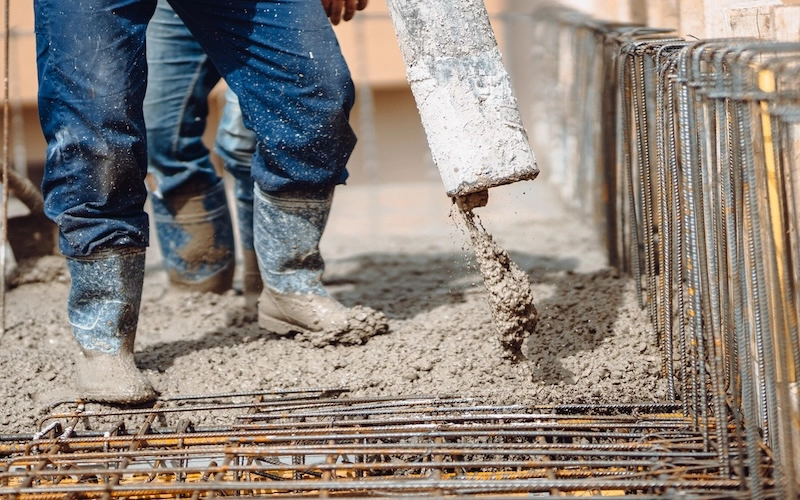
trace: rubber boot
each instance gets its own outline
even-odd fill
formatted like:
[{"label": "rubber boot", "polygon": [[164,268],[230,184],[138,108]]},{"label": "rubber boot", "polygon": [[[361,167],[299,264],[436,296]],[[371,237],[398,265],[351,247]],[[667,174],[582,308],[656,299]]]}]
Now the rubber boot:
[{"label": "rubber boot", "polygon": [[243,293],[245,300],[245,305],[246,311],[251,312],[257,311],[259,296],[263,289],[263,285],[262,280],[258,266],[257,258],[255,250],[243,250]]},{"label": "rubber boot", "polygon": [[262,328],[280,334],[295,333],[316,345],[339,344],[361,344],[370,337],[388,331],[388,325],[384,315],[364,306],[346,307],[331,297],[321,283],[324,262],[319,250],[319,243],[326,224],[332,201],[332,190],[324,195],[309,196],[297,193],[274,195],[264,193],[256,187],[254,201],[254,233],[255,247],[264,285],[259,301],[259,324]]},{"label": "rubber boot", "polygon": [[75,337],[81,349],[76,361],[77,385],[80,397],[90,401],[126,404],[142,403],[155,399],[156,393],[151,384],[136,366],[133,351],[143,284],[145,264],[145,249],[129,249],[104,251],[85,258],[67,258],[67,265],[71,278],[71,284],[68,300],[68,316]]},{"label": "rubber boot", "polygon": [[224,182],[220,179],[213,187],[198,190],[189,188],[181,192],[168,194],[162,197],[157,196],[151,191],[156,232],[170,284],[176,287],[195,291],[221,293],[231,289],[235,267],[235,259],[233,229],[225,192]]}]

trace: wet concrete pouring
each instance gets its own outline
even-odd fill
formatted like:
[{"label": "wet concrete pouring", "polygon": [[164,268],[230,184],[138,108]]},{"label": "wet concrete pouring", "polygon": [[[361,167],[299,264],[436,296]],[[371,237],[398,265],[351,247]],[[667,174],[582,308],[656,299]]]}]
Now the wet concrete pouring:
[{"label": "wet concrete pouring", "polygon": [[[322,250],[327,262],[326,286],[345,305],[361,304],[383,311],[390,320],[390,331],[358,345],[316,345],[302,339],[279,336],[260,330],[256,323],[242,313],[243,298],[234,291],[221,295],[180,292],[169,289],[157,256],[149,258],[136,347],[138,363],[164,398],[224,392],[327,387],[347,387],[349,397],[399,397],[420,395],[479,398],[488,404],[645,403],[666,401],[666,383],[660,376],[660,357],[644,312],[639,308],[631,280],[606,267],[602,247],[589,226],[564,207],[544,180],[499,189],[487,207],[478,209],[484,228],[472,242],[436,182],[378,186],[348,186],[338,191]],[[3,434],[35,432],[38,420],[54,410],[53,401],[68,399],[74,375],[72,358],[76,351],[65,313],[68,279],[61,257],[49,257],[21,264],[6,298],[6,329],[0,354],[0,427]],[[482,240],[489,250],[504,259],[508,276],[527,276],[530,286],[517,289],[535,298],[535,334],[530,324],[511,330],[510,342],[498,337],[497,304],[488,292],[472,244]],[[519,345],[521,357],[508,356],[508,348]]]},{"label": "wet concrete pouring", "polygon": [[538,316],[527,275],[513,262],[507,252],[494,242],[492,235],[485,230],[473,210],[456,209],[465,223],[478,267],[487,291],[488,301],[499,342],[511,359],[518,362],[526,359],[523,347],[525,340],[535,332]]}]

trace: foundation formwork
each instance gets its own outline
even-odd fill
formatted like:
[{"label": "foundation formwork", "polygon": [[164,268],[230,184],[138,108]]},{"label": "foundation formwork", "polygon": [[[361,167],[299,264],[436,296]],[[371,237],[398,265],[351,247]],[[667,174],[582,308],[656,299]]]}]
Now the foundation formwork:
[{"label": "foundation formwork", "polygon": [[663,375],[670,386],[667,401],[646,405],[491,406],[474,399],[405,398],[363,399],[348,397],[346,388],[207,395],[161,400],[152,408],[92,412],[79,402],[63,402],[29,435],[0,435],[0,495],[4,498],[208,498],[216,496],[337,497],[435,496],[500,498],[533,495],[601,497],[792,498],[799,492],[800,440],[798,317],[797,191],[798,45],[745,39],[700,41],[642,25],[604,22],[566,8],[547,7],[508,23],[533,38],[527,62],[537,66],[537,77],[521,94],[520,105],[533,116],[531,138],[544,172],[605,236],[610,261],[638,282],[639,304],[647,310],[661,349]]}]

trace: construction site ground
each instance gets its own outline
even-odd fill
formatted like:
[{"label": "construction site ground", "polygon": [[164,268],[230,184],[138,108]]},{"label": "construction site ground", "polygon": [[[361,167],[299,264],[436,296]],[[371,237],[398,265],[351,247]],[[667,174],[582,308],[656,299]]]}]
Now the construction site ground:
[{"label": "construction site ground", "polygon": [[[537,332],[524,345],[528,360],[515,365],[503,352],[496,339],[485,291],[466,236],[438,179],[426,181],[340,186],[321,248],[327,263],[325,282],[332,293],[345,305],[362,304],[384,311],[390,321],[390,332],[360,345],[313,345],[260,330],[255,322],[242,313],[244,301],[234,290],[222,296],[170,290],[156,246],[150,247],[136,346],[138,363],[164,397],[257,390],[337,387],[350,389],[344,396],[388,397],[418,395],[476,397],[492,404],[630,403],[667,401],[666,382],[660,377],[661,358],[644,311],[639,308],[632,280],[607,267],[603,246],[589,222],[572,212],[545,178],[491,190],[488,207],[475,210],[486,229],[529,277],[539,315]],[[69,280],[61,256],[22,261],[6,295],[5,329],[0,359],[0,433],[36,433],[38,420],[54,410],[53,402],[70,398],[77,345],[72,338],[65,307]]]}]

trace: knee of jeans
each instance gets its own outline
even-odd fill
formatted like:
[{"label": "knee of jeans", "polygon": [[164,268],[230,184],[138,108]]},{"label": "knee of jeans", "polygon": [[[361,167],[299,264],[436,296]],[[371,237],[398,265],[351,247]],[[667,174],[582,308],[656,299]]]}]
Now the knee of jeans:
[{"label": "knee of jeans", "polygon": [[224,167],[234,178],[243,180],[250,178],[252,166],[253,155],[255,151],[255,142],[246,144],[241,141],[232,140],[228,137],[221,137],[218,135],[214,150],[223,162]]},{"label": "knee of jeans", "polygon": [[228,168],[238,168],[244,170],[249,170],[252,160],[252,156],[256,148],[256,137],[254,133],[245,127],[241,120],[231,122],[223,119],[218,129],[214,147],[217,154],[221,157]]}]

